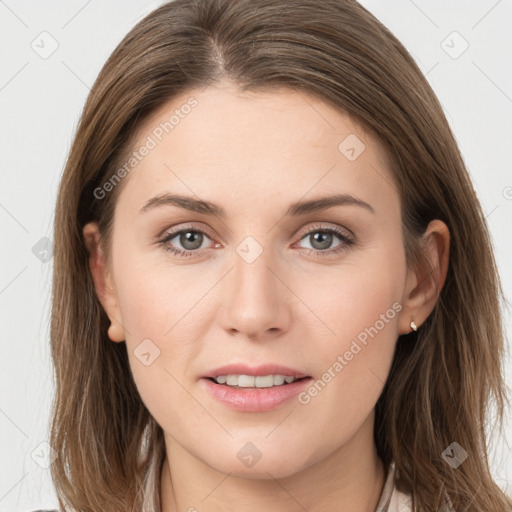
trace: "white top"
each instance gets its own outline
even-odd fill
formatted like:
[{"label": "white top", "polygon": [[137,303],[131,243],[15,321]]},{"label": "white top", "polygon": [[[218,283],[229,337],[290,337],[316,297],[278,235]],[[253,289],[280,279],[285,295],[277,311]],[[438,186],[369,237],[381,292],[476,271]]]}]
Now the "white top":
[{"label": "white top", "polygon": [[396,478],[396,471],[394,461],[390,465],[387,476],[380,499],[376,508],[375,512],[407,512],[411,511],[411,500],[410,496],[405,494],[398,490],[395,484]]},{"label": "white top", "polygon": [[[412,512],[412,499],[410,495],[399,490],[396,486],[396,481],[398,477],[394,461],[390,465],[387,476],[380,499],[376,508],[375,512]],[[449,499],[440,512],[453,512],[453,510],[449,504]]]}]

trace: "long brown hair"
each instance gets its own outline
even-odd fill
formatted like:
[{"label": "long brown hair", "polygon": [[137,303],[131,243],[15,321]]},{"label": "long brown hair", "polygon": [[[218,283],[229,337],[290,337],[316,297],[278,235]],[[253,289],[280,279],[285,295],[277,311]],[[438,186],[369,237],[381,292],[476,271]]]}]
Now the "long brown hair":
[{"label": "long brown hair", "polygon": [[[129,154],[135,132],[145,118],[177,94],[227,78],[244,90],[266,91],[286,87],[322,98],[374,134],[388,151],[402,206],[404,239],[408,264],[417,265],[422,257],[419,239],[430,219],[442,219],[451,231],[448,275],[433,312],[417,332],[399,337],[390,374],[376,408],[374,438],[380,457],[387,468],[394,459],[402,481],[412,490],[414,511],[438,511],[443,496],[448,496],[455,510],[501,512],[512,510],[512,503],[497,486],[490,473],[485,428],[490,405],[494,404],[501,426],[506,392],[502,371],[504,339],[500,308],[503,296],[485,219],[452,132],[434,92],[406,49],[372,14],[353,0],[175,0],[156,9],[130,31],[105,63],[87,99],[60,185],[56,207],[51,348],[57,383],[49,442],[59,456],[50,467],[61,509],[94,512],[139,511],[159,504],[157,482],[164,455],[163,433],[141,400],[131,374],[125,344],[111,342],[107,335],[109,321],[97,298],[88,267],[88,257],[81,228],[89,221],[98,220],[103,241],[108,250],[114,210],[124,180],[101,199],[97,193],[116,173]],[[441,453],[454,441],[468,453],[468,459],[455,470],[444,461]]]}]

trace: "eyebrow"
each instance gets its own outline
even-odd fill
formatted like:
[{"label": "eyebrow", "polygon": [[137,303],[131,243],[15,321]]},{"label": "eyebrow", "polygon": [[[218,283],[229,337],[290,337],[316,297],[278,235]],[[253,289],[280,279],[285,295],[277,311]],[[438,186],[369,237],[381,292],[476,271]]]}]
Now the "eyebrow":
[{"label": "eyebrow", "polygon": [[[164,193],[156,196],[148,200],[140,210],[140,214],[146,212],[160,206],[169,205],[176,206],[194,212],[219,217],[225,219],[227,214],[223,208],[213,203],[188,196]],[[336,206],[354,205],[359,206],[375,214],[374,208],[368,203],[349,194],[338,194],[330,196],[304,201],[299,201],[291,204],[286,212],[285,216],[298,216],[317,211],[324,210]]]}]

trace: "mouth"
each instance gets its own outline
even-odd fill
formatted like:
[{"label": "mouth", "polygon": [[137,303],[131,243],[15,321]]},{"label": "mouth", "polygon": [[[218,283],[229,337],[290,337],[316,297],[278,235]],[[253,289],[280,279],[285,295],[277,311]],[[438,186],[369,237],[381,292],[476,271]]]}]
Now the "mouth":
[{"label": "mouth", "polygon": [[233,410],[246,413],[261,413],[273,410],[286,404],[306,389],[313,379],[310,375],[300,371],[280,365],[272,364],[261,365],[257,367],[250,367],[244,364],[231,364],[213,370],[200,378],[204,391],[225,406]]}]

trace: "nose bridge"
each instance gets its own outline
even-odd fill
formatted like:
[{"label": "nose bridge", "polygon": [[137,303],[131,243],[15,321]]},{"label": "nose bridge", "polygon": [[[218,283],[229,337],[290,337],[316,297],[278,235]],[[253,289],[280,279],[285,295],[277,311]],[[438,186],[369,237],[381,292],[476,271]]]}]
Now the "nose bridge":
[{"label": "nose bridge", "polygon": [[[233,279],[235,280],[234,287],[239,298],[245,300],[257,300],[264,299],[266,303],[278,294],[276,287],[275,278],[270,270],[271,266],[275,266],[272,261],[272,249],[268,244],[270,237],[263,241],[261,236],[258,240],[252,236],[247,236],[238,245],[235,250],[234,261],[234,272]],[[264,243],[268,243],[264,248]]]}]

